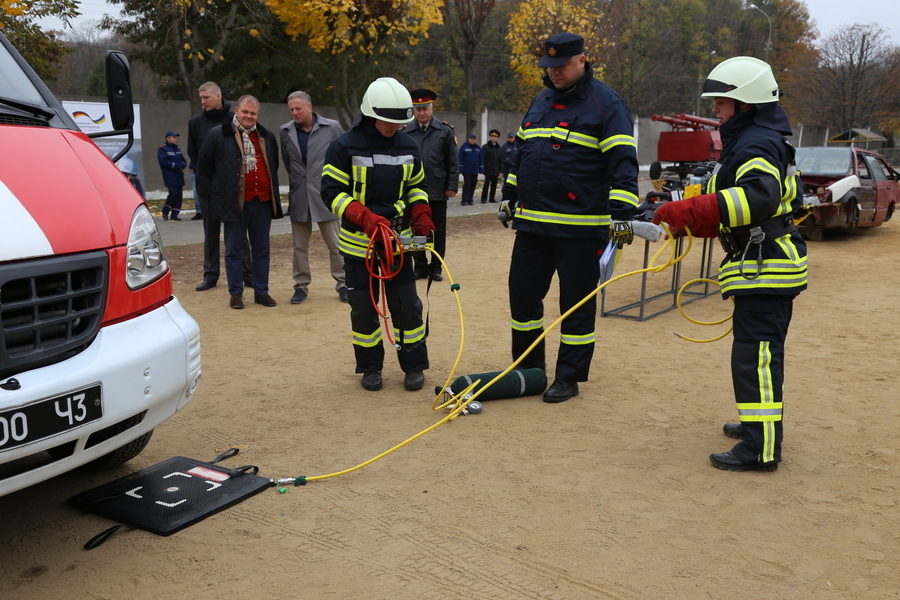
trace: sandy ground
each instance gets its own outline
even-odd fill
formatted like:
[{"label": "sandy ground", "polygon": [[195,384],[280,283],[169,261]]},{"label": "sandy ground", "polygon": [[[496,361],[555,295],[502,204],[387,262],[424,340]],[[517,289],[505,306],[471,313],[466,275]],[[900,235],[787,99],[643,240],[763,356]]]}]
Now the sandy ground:
[{"label": "sandy ground", "polygon": [[[528,599],[880,599],[900,597],[897,428],[900,417],[895,380],[898,369],[896,299],[900,226],[891,223],[878,229],[837,235],[811,245],[810,289],[798,298],[788,341],[784,461],[776,473],[728,473],[711,467],[707,454],[731,448],[720,427],[736,418],[730,387],[729,340],[699,345],[677,339],[672,331],[708,339],[723,329],[690,325],[675,310],[645,321],[598,317],[598,345],[592,377],[576,399],[557,405],[543,404],[539,396],[487,402],[483,414],[459,417],[364,469],[279,493],[265,492],[168,538],[141,531],[120,532],[95,551],[81,545],[113,522],[65,506],[69,496],[177,455],[209,460],[232,445],[243,451],[225,465],[256,464],[267,478],[325,475],[358,465],[437,422],[445,413],[431,411],[431,390],[448,376],[460,347],[460,322],[448,280],[430,289],[430,369],[424,391],[405,392],[397,363],[389,355],[382,392],[365,392],[353,372],[348,310],[333,291],[320,238],[314,238],[314,280],[307,302],[292,307],[288,237],[276,237],[271,286],[279,307],[230,310],[225,286],[200,294],[193,290],[200,276],[199,246],[171,247],[176,294],[202,327],[204,379],[192,403],[158,429],[146,451],[123,468],[99,474],[73,473],[0,499],[0,599],[123,599],[223,598]],[[452,219],[448,258],[463,306],[466,339],[458,374],[500,370],[509,364],[506,276],[513,235],[486,216]],[[630,278],[609,289],[607,309],[637,300],[641,278]],[[693,317],[710,321],[728,314],[729,306],[715,296],[687,306]],[[643,246],[628,247],[617,274],[641,266]],[[669,272],[648,277],[649,294],[664,291],[672,280]],[[685,276],[699,272],[699,248],[694,248],[684,266]],[[548,317],[558,316],[555,290],[548,299]]]}]

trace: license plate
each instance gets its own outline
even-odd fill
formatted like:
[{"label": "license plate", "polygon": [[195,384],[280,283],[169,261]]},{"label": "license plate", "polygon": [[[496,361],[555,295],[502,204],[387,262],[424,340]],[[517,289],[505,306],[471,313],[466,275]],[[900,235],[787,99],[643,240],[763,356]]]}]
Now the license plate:
[{"label": "license plate", "polygon": [[0,452],[41,440],[84,425],[102,418],[101,385],[97,385],[20,407],[0,412]]}]

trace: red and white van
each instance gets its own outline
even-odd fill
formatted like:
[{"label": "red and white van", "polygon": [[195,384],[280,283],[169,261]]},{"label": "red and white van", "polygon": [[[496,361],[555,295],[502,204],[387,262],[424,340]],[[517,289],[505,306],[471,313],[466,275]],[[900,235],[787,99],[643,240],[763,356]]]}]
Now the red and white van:
[{"label": "red and white van", "polygon": [[[199,326],[173,295],[171,278],[159,232],[143,199],[110,159],[83,133],[29,66],[0,33],[0,142],[5,152],[0,164],[0,497],[83,465],[99,468],[115,467],[136,456],[147,444],[154,428],[189,403],[201,379]],[[127,61],[118,53],[118,70],[107,75],[112,123],[126,123],[129,135],[132,121]]]}]

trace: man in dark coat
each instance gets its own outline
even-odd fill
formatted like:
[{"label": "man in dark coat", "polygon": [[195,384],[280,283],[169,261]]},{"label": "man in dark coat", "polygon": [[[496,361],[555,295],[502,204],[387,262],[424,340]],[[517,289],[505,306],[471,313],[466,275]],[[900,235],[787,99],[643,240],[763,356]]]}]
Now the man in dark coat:
[{"label": "man in dark coat", "polygon": [[166,143],[159,147],[157,155],[165,186],[169,189],[165,204],[162,210],[162,218],[168,221],[170,212],[173,221],[180,221],[179,215],[183,199],[183,187],[185,183],[183,171],[187,165],[184,157],[177,144],[179,133],[170,131],[165,135]]},{"label": "man in dark coat", "polygon": [[[211,129],[224,123],[230,123],[235,115],[229,103],[223,100],[220,87],[214,82],[203,83],[198,89],[203,111],[191,118],[188,127],[188,149],[189,165],[193,177],[196,181],[195,190],[195,205],[199,206],[198,212],[207,213],[208,196],[204,192],[203,174],[198,170],[197,163],[200,151],[207,136]],[[208,213],[204,219],[204,279],[196,288],[197,291],[205,291],[216,286],[220,273],[220,233],[222,229],[221,222]],[[249,247],[245,243],[243,254],[244,258],[243,275],[245,285],[252,286]]]},{"label": "man in dark coat", "polygon": [[[434,91],[427,89],[416,89],[411,92],[416,121],[404,130],[416,141],[425,170],[426,180],[429,193],[429,201],[436,230],[434,236],[434,249],[441,257],[446,258],[446,232],[448,199],[456,196],[459,182],[459,167],[457,151],[457,145],[452,126],[439,120],[433,116],[433,101],[438,97]],[[440,261],[433,255],[429,264],[424,251],[414,253],[414,266],[417,279],[431,278],[436,281],[442,281],[442,270]]]},{"label": "man in dark coat", "polygon": [[481,197],[481,203],[488,203],[488,197],[491,203],[497,203],[495,198],[498,180],[503,168],[503,160],[500,146],[498,140],[501,133],[496,128],[489,131],[489,141],[482,146],[482,152],[484,164],[484,182]]},{"label": "man in dark coat", "polygon": [[211,130],[200,152],[198,166],[208,187],[208,215],[222,221],[225,227],[225,266],[229,289],[231,308],[243,309],[242,251],[244,240],[249,238],[252,264],[252,279],[255,303],[274,308],[277,304],[268,292],[271,222],[273,218],[282,218],[283,214],[278,189],[278,144],[276,135],[258,123],[259,103],[255,97],[247,95],[238,100],[232,122],[218,126]]}]

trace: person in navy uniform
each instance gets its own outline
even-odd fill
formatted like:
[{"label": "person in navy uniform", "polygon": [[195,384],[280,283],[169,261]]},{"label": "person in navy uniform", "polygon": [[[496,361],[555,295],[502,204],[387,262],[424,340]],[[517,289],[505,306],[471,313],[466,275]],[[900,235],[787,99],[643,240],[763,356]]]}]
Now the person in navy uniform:
[{"label": "person in navy uniform", "polygon": [[[513,358],[518,358],[543,332],[543,302],[555,272],[559,280],[561,314],[592,293],[599,281],[598,254],[607,243],[612,220],[631,221],[638,204],[638,168],[632,116],[623,98],[615,90],[595,79],[591,65],[586,61],[583,37],[569,33],[559,33],[544,42],[544,55],[537,66],[546,68],[545,89],[533,100],[518,131],[518,153],[503,188],[499,217],[505,227],[511,219],[516,233],[509,274],[509,290]],[[578,383],[587,381],[595,344],[596,297],[592,297],[562,322],[554,382],[543,395],[544,402],[559,403],[579,394]],[[545,368],[543,340],[519,363],[521,368]]]},{"label": "person in navy uniform", "polygon": [[[385,349],[377,305],[380,293],[374,280],[382,268],[377,261],[370,273],[366,260],[371,240],[382,239],[396,222],[401,236],[431,236],[435,228],[431,218],[426,177],[416,142],[400,128],[414,119],[413,102],[408,90],[394,78],[382,77],[371,83],[363,96],[359,114],[349,130],[331,142],[326,154],[321,183],[322,201],[341,219],[340,250],[344,257],[356,371],[362,374],[361,385],[366,391],[382,390]],[[389,308],[398,361],[404,374],[404,388],[409,391],[421,390],[425,381],[424,372],[429,366],[422,302],[417,293],[414,269],[410,261],[405,260],[392,277],[383,277],[384,298]]]},{"label": "person in navy uniform", "polygon": [[484,163],[481,149],[477,143],[477,137],[475,133],[471,133],[468,137],[467,142],[462,145],[459,150],[459,159],[460,171],[464,179],[461,205],[473,205],[474,194],[477,185],[478,175],[484,173]]},{"label": "person in navy uniform", "polygon": [[170,131],[165,134],[166,143],[159,147],[157,155],[158,161],[161,168],[164,184],[169,189],[165,204],[162,210],[162,218],[168,221],[170,213],[172,221],[180,221],[179,214],[181,210],[183,198],[183,188],[185,184],[184,173],[187,163],[177,143],[179,136],[177,132]]},{"label": "person in navy uniform", "polygon": [[741,440],[729,451],[709,455],[712,465],[726,471],[775,471],[782,459],[784,364],[784,346],[791,318],[794,298],[807,288],[807,247],[792,218],[802,203],[802,185],[794,161],[795,150],[784,137],[792,134],[791,122],[779,103],[780,91],[770,65],[754,57],[740,56],[724,60],[709,73],[701,95],[715,100],[713,111],[719,118],[723,149],[706,189],[707,193],[677,202],[665,202],[654,214],[654,223],[666,222],[677,238],[687,226],[695,237],[719,238],[726,252],[717,274],[723,298],[733,299],[732,384],[740,423],[726,423],[723,428],[724,435]]}]

